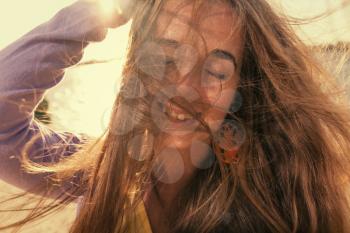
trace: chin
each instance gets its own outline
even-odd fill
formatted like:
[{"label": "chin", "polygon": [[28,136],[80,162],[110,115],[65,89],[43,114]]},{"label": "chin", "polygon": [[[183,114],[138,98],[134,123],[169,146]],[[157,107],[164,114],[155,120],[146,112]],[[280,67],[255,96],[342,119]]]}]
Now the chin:
[{"label": "chin", "polygon": [[192,141],[193,140],[188,139],[186,140],[183,136],[182,138],[177,136],[171,138],[174,140],[172,140],[174,147],[178,148],[179,149],[189,149],[191,147]]},{"label": "chin", "polygon": [[190,149],[193,142],[199,140],[203,141],[208,143],[208,135],[207,133],[199,132],[194,132],[184,135],[168,134],[166,135],[167,139],[164,141],[166,141],[166,145],[164,146],[169,147],[176,148],[181,150]]}]

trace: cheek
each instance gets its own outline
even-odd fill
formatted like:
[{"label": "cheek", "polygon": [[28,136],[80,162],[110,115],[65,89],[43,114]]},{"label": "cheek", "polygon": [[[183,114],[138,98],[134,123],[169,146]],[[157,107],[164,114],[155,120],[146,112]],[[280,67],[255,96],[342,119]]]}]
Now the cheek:
[{"label": "cheek", "polygon": [[216,132],[219,128],[228,112],[229,112],[230,106],[233,101],[234,95],[235,97],[236,88],[232,87],[223,90],[220,96],[212,105],[208,110],[208,111],[205,115],[205,120],[213,132]]}]

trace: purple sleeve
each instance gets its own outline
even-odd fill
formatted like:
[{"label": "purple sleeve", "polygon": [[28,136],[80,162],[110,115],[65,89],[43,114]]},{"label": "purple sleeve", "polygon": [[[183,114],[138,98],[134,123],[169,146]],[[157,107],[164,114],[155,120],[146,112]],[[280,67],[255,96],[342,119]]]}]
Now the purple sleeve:
[{"label": "purple sleeve", "polygon": [[6,182],[26,190],[45,181],[46,174],[29,174],[24,172],[18,158],[25,148],[31,160],[38,162],[56,162],[61,155],[67,156],[72,154],[75,150],[77,145],[83,143],[83,139],[78,135],[70,133],[56,132],[44,125],[34,120],[34,111],[48,89],[59,83],[62,79],[66,68],[79,62],[82,57],[84,48],[91,42],[103,41],[107,33],[107,28],[103,22],[101,13],[96,3],[79,1],[61,10],[50,20],[34,29],[4,49],[0,51],[0,178]]}]

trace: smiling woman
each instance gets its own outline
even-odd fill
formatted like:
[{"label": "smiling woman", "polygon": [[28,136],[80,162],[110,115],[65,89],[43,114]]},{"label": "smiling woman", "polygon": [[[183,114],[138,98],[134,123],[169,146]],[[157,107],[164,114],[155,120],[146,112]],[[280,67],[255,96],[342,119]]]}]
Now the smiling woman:
[{"label": "smiling woman", "polygon": [[[349,205],[346,192],[349,184],[350,117],[347,105],[343,105],[341,93],[328,74],[313,59],[310,52],[291,29],[285,18],[278,16],[266,1],[228,0],[143,0],[129,3],[131,14],[116,11],[107,21],[97,2],[81,1],[61,10],[51,21],[38,27],[0,53],[1,82],[5,84],[0,87],[0,108],[2,112],[0,124],[0,176],[6,181],[42,196],[37,206],[26,219],[0,229],[23,225],[75,201],[79,201],[79,210],[70,232],[75,233],[153,232],[157,233],[272,232],[314,233],[347,232]],[[85,47],[91,42],[104,40],[108,28],[122,25],[130,15],[132,20],[129,51],[124,69],[121,89],[116,98],[107,130],[101,138],[95,140],[68,133],[59,133],[32,120],[32,111],[48,89],[57,84],[63,77],[64,69],[77,63],[81,58]],[[47,197],[55,198],[46,206]]]}]

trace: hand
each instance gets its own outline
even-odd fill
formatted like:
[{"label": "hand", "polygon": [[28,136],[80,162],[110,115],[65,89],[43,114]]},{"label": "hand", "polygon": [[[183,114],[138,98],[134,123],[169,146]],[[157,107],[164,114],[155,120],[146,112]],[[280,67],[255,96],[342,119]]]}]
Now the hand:
[{"label": "hand", "polygon": [[136,0],[113,0],[116,8],[122,16],[128,20],[131,18],[133,10],[134,10],[136,2]]},{"label": "hand", "polygon": [[[126,23],[131,19],[133,11],[135,7],[136,3],[137,0],[112,0],[112,3],[114,10],[112,14],[111,21],[110,19],[109,27],[114,28],[122,25]],[[99,0],[102,1],[109,1],[107,0]]]},{"label": "hand", "polygon": [[115,28],[120,26],[128,22],[132,16],[132,13],[135,7],[136,3],[137,0],[79,0],[81,1],[90,2],[98,4],[100,9],[101,9],[101,13],[103,16],[104,23],[110,28]]}]

